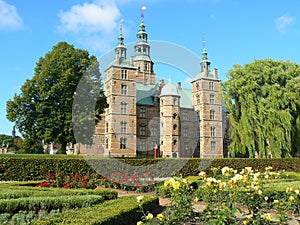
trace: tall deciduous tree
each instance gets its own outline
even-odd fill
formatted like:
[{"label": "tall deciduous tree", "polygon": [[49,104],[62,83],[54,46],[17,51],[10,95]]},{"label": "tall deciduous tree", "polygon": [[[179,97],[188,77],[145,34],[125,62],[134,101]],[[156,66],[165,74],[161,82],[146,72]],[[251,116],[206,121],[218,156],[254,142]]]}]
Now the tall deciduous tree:
[{"label": "tall deciduous tree", "polygon": [[247,154],[251,157],[257,156],[263,158],[270,156],[274,157],[290,157],[300,150],[300,66],[289,61],[277,61],[270,59],[264,60],[257,60],[243,67],[240,65],[234,65],[227,75],[228,80],[224,84],[223,96],[228,112],[229,127],[231,141],[230,150],[232,154]]},{"label": "tall deciduous tree", "polygon": [[[15,122],[18,129],[21,133],[23,137],[29,140],[44,140],[45,143],[55,142],[61,144],[63,153],[65,152],[67,143],[76,143],[73,132],[72,119],[72,109],[73,99],[76,88],[83,76],[91,82],[96,84],[90,90],[91,93],[97,93],[97,96],[93,96],[96,100],[96,113],[101,114],[106,105],[106,100],[100,85],[101,78],[99,70],[99,64],[95,56],[90,56],[88,51],[73,48],[75,47],[65,42],[60,42],[55,46],[45,56],[40,58],[36,65],[35,73],[32,79],[26,81],[21,88],[21,93],[17,95],[11,100],[7,101],[7,117],[10,121]],[[89,67],[94,68],[89,72]],[[96,88],[102,91],[95,91]],[[84,142],[89,140],[80,140]]]}]

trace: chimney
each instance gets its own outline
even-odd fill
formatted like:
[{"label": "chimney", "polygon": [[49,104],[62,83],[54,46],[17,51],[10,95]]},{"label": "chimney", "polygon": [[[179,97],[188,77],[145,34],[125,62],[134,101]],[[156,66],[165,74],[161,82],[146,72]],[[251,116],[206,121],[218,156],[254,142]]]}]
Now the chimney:
[{"label": "chimney", "polygon": [[130,65],[133,65],[133,56],[130,56]]},{"label": "chimney", "polygon": [[215,68],[214,71],[214,77],[217,79],[219,79],[218,74],[218,69]]},{"label": "chimney", "polygon": [[176,83],[178,84],[178,89],[181,89],[181,82]]}]

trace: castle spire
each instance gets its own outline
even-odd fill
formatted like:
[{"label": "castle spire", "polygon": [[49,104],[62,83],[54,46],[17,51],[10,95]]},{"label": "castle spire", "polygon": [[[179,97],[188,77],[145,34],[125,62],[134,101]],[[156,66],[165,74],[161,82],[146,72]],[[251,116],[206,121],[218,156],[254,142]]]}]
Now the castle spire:
[{"label": "castle spire", "polygon": [[204,35],[202,37],[203,50],[202,55],[202,59],[200,63],[201,65],[201,72],[204,72],[206,77],[207,75],[208,77],[210,70],[210,66],[211,62],[208,60],[206,48],[206,43]]},{"label": "castle spire", "polygon": [[137,42],[147,42],[147,34],[145,29],[144,18],[144,11],[146,10],[146,6],[142,6],[141,9],[142,10],[141,17],[141,21],[139,26],[139,30],[137,34]]},{"label": "castle spire", "polygon": [[118,45],[124,45],[124,39],[122,34],[123,26],[123,18],[121,18],[120,23],[120,28],[118,40]]},{"label": "castle spire", "polygon": [[115,47],[116,62],[117,64],[121,64],[124,59],[126,59],[126,48],[124,44],[124,39],[122,34],[123,24],[123,18],[121,18],[120,23],[120,30],[118,38],[118,44],[116,48]]}]

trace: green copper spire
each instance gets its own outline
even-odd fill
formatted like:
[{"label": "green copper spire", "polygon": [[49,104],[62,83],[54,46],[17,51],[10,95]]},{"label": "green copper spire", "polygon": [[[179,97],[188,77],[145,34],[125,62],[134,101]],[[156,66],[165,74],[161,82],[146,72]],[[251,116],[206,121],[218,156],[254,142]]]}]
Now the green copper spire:
[{"label": "green copper spire", "polygon": [[202,59],[203,60],[208,60],[206,48],[206,43],[205,38],[203,33],[202,42],[203,46]]},{"label": "green copper spire", "polygon": [[121,19],[120,22],[120,31],[118,39],[118,44],[116,48],[115,47],[116,61],[117,64],[121,64],[126,58],[126,48],[124,44],[124,39],[122,33],[122,27],[123,19]]},{"label": "green copper spire", "polygon": [[142,6],[141,11],[142,9],[141,18],[141,22],[139,26],[139,30],[137,34],[137,42],[147,42],[147,33],[145,28],[144,19],[144,11],[146,10],[146,6]]},{"label": "green copper spire", "polygon": [[205,76],[208,76],[210,71],[210,66],[211,62],[208,59],[206,48],[206,42],[203,34],[202,40],[203,46],[202,59],[200,63],[201,65],[201,72],[204,72]]},{"label": "green copper spire", "polygon": [[120,31],[118,39],[118,45],[124,45],[124,39],[122,33],[122,29],[123,19],[121,19],[120,22]]}]

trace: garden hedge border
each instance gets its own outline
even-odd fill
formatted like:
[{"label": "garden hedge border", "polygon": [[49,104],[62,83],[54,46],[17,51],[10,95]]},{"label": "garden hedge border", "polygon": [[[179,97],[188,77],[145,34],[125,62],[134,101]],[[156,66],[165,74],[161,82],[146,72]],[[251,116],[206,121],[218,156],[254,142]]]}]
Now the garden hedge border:
[{"label": "garden hedge border", "polygon": [[[62,224],[83,225],[81,224],[92,225],[136,225],[137,221],[139,221],[142,215],[135,196],[125,196],[119,198],[115,200],[107,201],[100,205],[96,205],[92,207],[73,210],[68,211],[60,214],[52,218],[45,219],[34,222],[33,225],[47,225]],[[159,201],[157,197],[153,197],[146,196],[141,204],[144,210],[149,212],[159,207]]]},{"label": "garden hedge border", "polygon": [[[18,181],[41,180],[46,179],[48,174],[58,172],[62,175],[68,176],[76,173],[83,175],[90,173],[91,176],[98,176],[97,172],[89,165],[90,163],[82,156],[72,156],[62,155],[58,156],[48,155],[0,155],[0,181],[11,180]],[[163,174],[164,168],[168,165],[168,171],[177,171],[175,175],[183,174],[181,176],[197,175],[202,170],[206,170],[208,173],[210,167],[220,167],[229,166],[236,169],[241,169],[247,166],[263,171],[266,166],[272,166],[274,170],[300,171],[300,158],[264,159],[235,158],[217,159],[204,159],[194,158],[192,159],[176,159],[168,160],[169,164],[165,163],[161,164],[161,168],[155,169],[160,176],[166,176],[169,174]],[[121,162],[135,166],[142,166],[140,171],[151,171],[151,165],[166,159],[132,158],[118,158]],[[100,159],[93,159],[98,165],[110,159],[108,158],[102,158]],[[179,171],[176,167],[178,161],[182,161],[178,164],[184,165]],[[114,159],[113,164],[119,163]],[[157,174],[153,174],[155,177]]]}]

